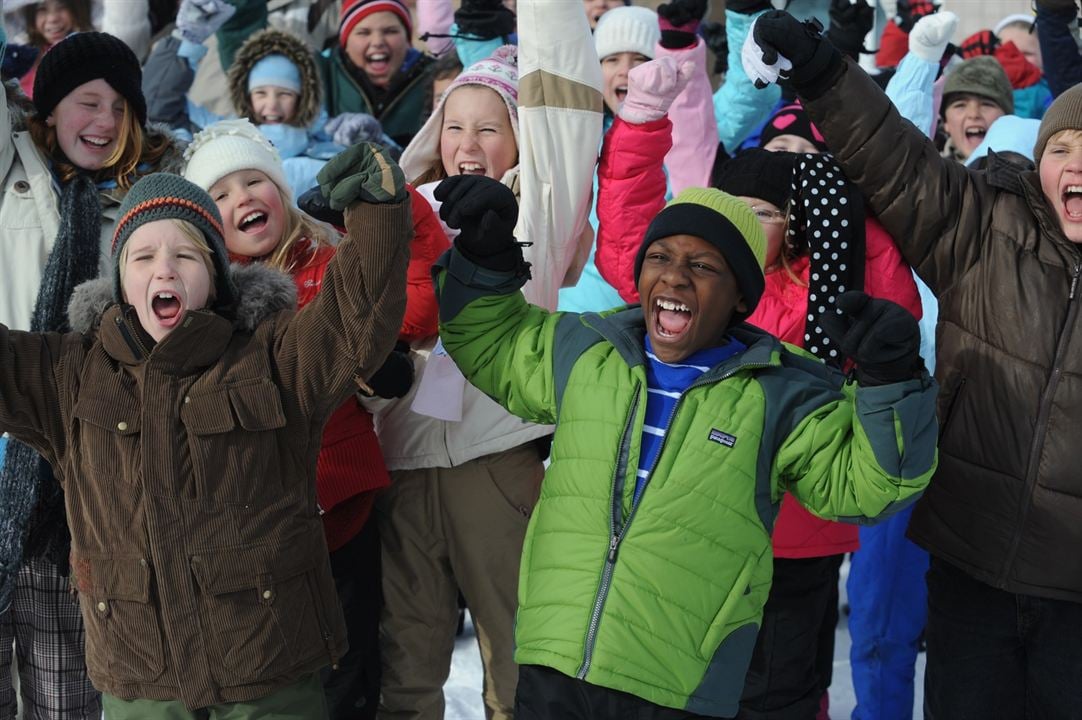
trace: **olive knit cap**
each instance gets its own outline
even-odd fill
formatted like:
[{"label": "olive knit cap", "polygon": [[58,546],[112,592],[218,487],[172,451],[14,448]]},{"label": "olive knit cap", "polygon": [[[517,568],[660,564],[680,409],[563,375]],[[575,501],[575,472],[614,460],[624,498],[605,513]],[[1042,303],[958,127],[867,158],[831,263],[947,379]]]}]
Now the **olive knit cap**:
[{"label": "olive knit cap", "polygon": [[637,285],[648,248],[655,241],[676,235],[686,234],[701,238],[717,248],[725,258],[736,279],[747,308],[746,313],[733,317],[740,320],[752,313],[759,302],[765,286],[764,269],[766,253],[766,237],[758,220],[747,204],[732,195],[717,189],[688,188],[672,199],[650,224],[636,257],[634,271]]},{"label": "olive knit cap", "polygon": [[1082,131],[1082,84],[1076,84],[1057,97],[1047,110],[1040,124],[1034,150],[1034,161],[1039,164],[1047,142],[1060,131],[1067,130],[1073,130]]},{"label": "olive knit cap", "polygon": [[965,93],[992,99],[1006,114],[1014,114],[1013,90],[1005,71],[998,61],[993,56],[979,56],[964,61],[948,74],[945,81],[943,93],[943,104],[944,112],[948,104],[950,95]]},{"label": "olive knit cap", "polygon": [[211,251],[211,259],[214,267],[215,297],[214,308],[225,308],[233,305],[236,294],[230,275],[228,255],[223,238],[223,226],[220,214],[211,197],[203,190],[181,176],[169,173],[153,173],[145,176],[133,185],[121,204],[112,242],[112,250],[114,273],[114,296],[118,303],[123,301],[119,269],[120,256],[124,245],[133,232],[143,224],[159,220],[174,219],[187,221],[201,231]]}]

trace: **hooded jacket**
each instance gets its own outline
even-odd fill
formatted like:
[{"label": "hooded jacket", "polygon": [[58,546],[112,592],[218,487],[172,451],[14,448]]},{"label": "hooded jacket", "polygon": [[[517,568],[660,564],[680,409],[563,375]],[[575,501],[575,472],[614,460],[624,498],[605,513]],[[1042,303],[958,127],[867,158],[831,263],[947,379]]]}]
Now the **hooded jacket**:
[{"label": "hooded jacket", "polygon": [[72,568],[86,630],[86,662],[91,681],[102,691],[123,699],[181,700],[188,708],[256,700],[336,661],[346,650],[345,629],[331,573],[316,498],[314,476],[324,423],[336,407],[379,367],[393,344],[404,310],[410,219],[408,203],[352,206],[346,221],[357,241],[346,238],[325,274],[321,293],[299,314],[286,309],[296,295],[290,278],[257,265],[233,273],[241,300],[227,312],[190,311],[176,329],[148,350],[136,329],[135,309],[112,303],[105,278],[83,287],[68,314],[76,331],[65,334],[23,333],[0,326],[0,429],[33,446],[53,465],[63,486],[72,543]]},{"label": "hooded jacket", "polygon": [[320,79],[312,54],[300,39],[290,34],[274,28],[266,28],[252,35],[237,52],[227,74],[230,99],[237,115],[251,119],[255,123],[255,113],[250,100],[248,80],[252,68],[262,59],[273,54],[282,55],[298,68],[301,76],[301,92],[297,106],[297,116],[291,124],[308,128],[319,116],[321,111],[322,93]]},{"label": "hooded jacket", "polygon": [[988,585],[1010,592],[1082,603],[1082,478],[1077,437],[1082,426],[1082,319],[1079,315],[1082,251],[1065,237],[1043,193],[1038,175],[990,155],[987,170],[973,171],[938,156],[932,143],[910,124],[904,122],[874,81],[847,62],[841,75],[816,98],[806,98],[804,104],[850,178],[864,191],[868,202],[909,261],[939,299],[936,374],[940,381],[940,465],[929,489],[915,509],[909,528],[910,539]]}]

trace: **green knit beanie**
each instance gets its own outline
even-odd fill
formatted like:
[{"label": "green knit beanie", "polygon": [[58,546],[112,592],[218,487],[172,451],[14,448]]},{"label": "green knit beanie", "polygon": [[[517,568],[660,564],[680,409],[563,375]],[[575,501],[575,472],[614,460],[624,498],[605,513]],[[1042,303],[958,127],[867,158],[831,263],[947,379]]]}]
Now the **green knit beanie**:
[{"label": "green knit beanie", "polygon": [[215,308],[229,308],[235,301],[235,291],[231,279],[228,256],[224,241],[222,220],[216,205],[207,192],[181,176],[169,173],[153,173],[145,176],[133,185],[121,204],[112,242],[112,252],[114,267],[114,294],[117,301],[123,301],[119,269],[121,250],[132,233],[143,224],[159,220],[175,219],[188,221],[201,231],[211,251],[211,257],[215,272]]},{"label": "green knit beanie", "polygon": [[684,234],[699,237],[716,247],[722,253],[735,276],[747,308],[746,313],[733,318],[738,320],[751,314],[759,302],[765,286],[764,269],[766,254],[766,237],[758,220],[746,203],[727,193],[716,189],[688,188],[671,200],[649,225],[635,260],[635,280],[637,284],[648,247],[654,242],[663,238]]},{"label": "green knit beanie", "polygon": [[993,56],[977,56],[961,63],[947,75],[944,85],[942,106],[944,111],[949,103],[949,96],[953,94],[971,94],[991,99],[1007,114],[1013,114],[1014,110],[1013,90],[1005,71],[998,61]]},{"label": "green knit beanie", "polygon": [[1082,131],[1082,84],[1076,84],[1057,97],[1047,110],[1041,122],[1034,150],[1034,159],[1038,166],[1048,141],[1059,132],[1065,130],[1075,130]]}]

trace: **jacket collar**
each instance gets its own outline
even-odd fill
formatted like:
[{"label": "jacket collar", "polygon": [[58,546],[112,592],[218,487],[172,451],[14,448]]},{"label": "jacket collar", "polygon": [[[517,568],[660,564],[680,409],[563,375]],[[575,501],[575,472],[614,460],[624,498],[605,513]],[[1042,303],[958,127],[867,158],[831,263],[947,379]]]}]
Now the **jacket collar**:
[{"label": "jacket collar", "polygon": [[116,303],[113,297],[113,281],[111,277],[100,278],[77,286],[68,307],[69,324],[74,331],[87,334],[97,330],[105,351],[119,362],[131,365],[139,364],[149,359],[162,364],[167,371],[181,372],[207,366],[218,359],[235,332],[252,333],[260,323],[279,312],[296,309],[296,287],[291,277],[267,266],[256,263],[245,266],[233,265],[230,271],[237,290],[237,302],[227,312],[197,311],[189,312],[183,323],[153,348],[141,335],[133,308]]},{"label": "jacket collar", "polygon": [[[587,313],[583,315],[583,321],[610,342],[621,355],[630,367],[646,364],[644,344],[645,320],[641,306],[636,305],[604,313]],[[732,357],[706,374],[713,376],[723,376],[735,367],[747,365],[767,366],[780,364],[779,356],[782,346],[777,338],[756,327],[746,323],[741,323],[730,329],[730,336],[747,346],[747,350]]]}]

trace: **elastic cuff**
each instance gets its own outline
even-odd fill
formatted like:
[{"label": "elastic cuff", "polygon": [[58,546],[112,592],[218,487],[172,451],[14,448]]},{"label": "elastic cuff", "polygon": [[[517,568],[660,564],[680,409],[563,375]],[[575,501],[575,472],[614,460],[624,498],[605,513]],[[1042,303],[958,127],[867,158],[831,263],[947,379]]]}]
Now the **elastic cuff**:
[{"label": "elastic cuff", "polygon": [[668,29],[661,31],[660,38],[660,44],[663,48],[670,49],[680,49],[693,46],[696,44],[697,35],[693,32],[688,32],[684,30]]}]

